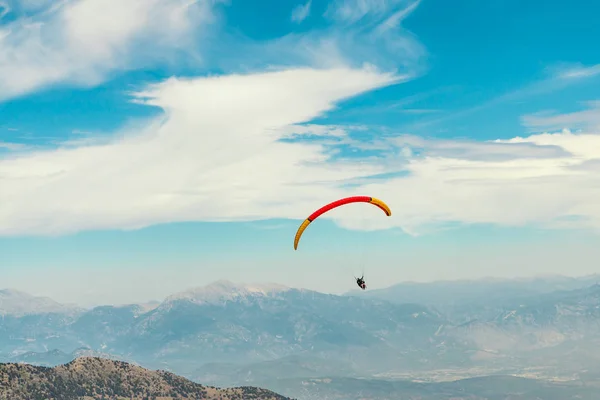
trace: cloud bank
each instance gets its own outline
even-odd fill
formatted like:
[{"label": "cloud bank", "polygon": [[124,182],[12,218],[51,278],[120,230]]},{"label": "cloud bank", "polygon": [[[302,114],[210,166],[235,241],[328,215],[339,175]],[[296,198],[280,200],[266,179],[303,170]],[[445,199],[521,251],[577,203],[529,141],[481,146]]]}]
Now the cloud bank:
[{"label": "cloud bank", "polygon": [[[399,77],[372,69],[341,69],[317,70],[308,68],[253,74],[191,79],[171,79],[134,94],[136,101],[164,109],[164,114],[137,132],[124,132],[125,138],[102,144],[15,155],[0,162],[0,234],[63,234],[80,230],[114,228],[133,229],[168,221],[234,221],[273,218],[302,218],[314,208],[339,197],[361,193],[384,199],[393,210],[392,218],[381,218],[376,209],[358,213],[349,206],[330,213],[342,226],[361,229],[401,228],[416,235],[452,223],[485,223],[516,226],[533,223],[548,226],[600,226],[600,173],[600,136],[593,133],[558,132],[491,142],[428,140],[411,136],[381,137],[372,142],[362,143],[351,136],[351,129],[302,124],[334,108],[337,101],[396,82]],[[329,151],[343,144],[359,150],[370,146],[379,150],[378,158],[355,159]],[[292,137],[301,138],[309,133],[318,140],[286,140]],[[356,218],[367,215],[368,222]]]}]

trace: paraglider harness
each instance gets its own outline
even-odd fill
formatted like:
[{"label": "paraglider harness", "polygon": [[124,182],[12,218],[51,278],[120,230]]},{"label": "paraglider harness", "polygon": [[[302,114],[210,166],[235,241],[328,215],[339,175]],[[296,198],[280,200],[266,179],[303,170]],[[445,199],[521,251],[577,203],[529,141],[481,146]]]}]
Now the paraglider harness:
[{"label": "paraglider harness", "polygon": [[366,289],[366,285],[364,279],[364,274],[363,276],[359,278],[355,278],[358,285],[362,290],[364,290]]}]

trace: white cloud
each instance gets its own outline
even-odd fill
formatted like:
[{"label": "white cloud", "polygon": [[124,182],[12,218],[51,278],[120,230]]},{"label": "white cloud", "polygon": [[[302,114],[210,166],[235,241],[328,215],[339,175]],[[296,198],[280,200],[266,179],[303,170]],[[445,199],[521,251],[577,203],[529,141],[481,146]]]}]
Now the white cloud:
[{"label": "white cloud", "polygon": [[[52,3],[54,7],[29,17],[23,17],[0,28],[0,100],[27,93],[53,84],[66,83],[81,85],[93,85],[101,82],[113,71],[149,65],[167,60],[180,48],[190,48],[197,43],[198,32],[213,20],[208,1],[168,0],[74,0]],[[20,5],[35,9],[49,6],[50,2],[36,1]]]},{"label": "white cloud", "polygon": [[[296,218],[299,204],[303,210],[339,194],[327,183],[356,176],[362,169],[341,163],[332,165],[323,162],[326,158],[319,144],[284,143],[277,140],[289,133],[289,125],[307,121],[332,108],[333,102],[393,82],[396,77],[371,70],[320,70],[301,69],[244,76],[228,76],[191,80],[171,79],[137,94],[139,100],[163,108],[166,114],[135,134],[128,134],[125,139],[107,144],[34,153],[0,161],[0,234],[39,233],[52,234],[99,228],[135,228],[159,222],[191,220],[234,220],[267,218],[274,215]],[[373,165],[366,169],[366,173],[379,173],[383,168]]]},{"label": "white cloud", "polygon": [[295,7],[292,12],[291,19],[294,22],[299,23],[303,21],[309,16],[312,0],[308,0],[305,4],[302,4]]},{"label": "white cloud", "polygon": [[[425,147],[425,155],[411,160],[406,169],[410,172],[409,176],[363,187],[364,192],[374,191],[387,198],[395,213],[396,224],[414,233],[423,232],[435,225],[454,222],[463,223],[485,223],[509,226],[521,226],[527,224],[551,225],[558,219],[570,217],[582,217],[578,220],[579,226],[600,228],[600,176],[597,171],[583,170],[577,167],[588,161],[600,159],[600,135],[563,132],[550,135],[537,135],[494,143],[468,145],[452,144],[454,149],[463,147],[463,151],[437,156],[428,156]],[[512,149],[516,152],[510,157],[497,158],[498,153],[510,153]]]},{"label": "white cloud", "polygon": [[[248,75],[238,75],[184,80],[172,79],[136,94],[138,101],[163,108],[165,115],[135,132],[125,132],[125,139],[98,145],[31,153],[0,161],[0,233],[4,235],[23,234],[59,234],[85,229],[112,228],[136,228],[162,222],[196,220],[253,220],[271,218],[305,218],[305,214],[327,201],[360,192],[386,200],[393,210],[392,218],[385,218],[376,207],[343,207],[329,214],[347,228],[376,229],[396,226],[417,234],[454,222],[508,225],[540,224],[555,227],[567,220],[581,226],[600,227],[600,135],[589,133],[574,134],[569,131],[489,142],[430,140],[409,136],[379,138],[374,142],[359,142],[347,136],[341,127],[297,126],[333,108],[336,101],[393,82],[395,77],[372,70],[325,70],[299,69]],[[382,151],[383,158],[370,158],[357,162],[345,157],[330,158],[325,151],[337,140],[354,147],[371,146]],[[294,135],[312,134],[316,140],[280,141]],[[379,179],[366,180],[364,176],[379,175]]]}]

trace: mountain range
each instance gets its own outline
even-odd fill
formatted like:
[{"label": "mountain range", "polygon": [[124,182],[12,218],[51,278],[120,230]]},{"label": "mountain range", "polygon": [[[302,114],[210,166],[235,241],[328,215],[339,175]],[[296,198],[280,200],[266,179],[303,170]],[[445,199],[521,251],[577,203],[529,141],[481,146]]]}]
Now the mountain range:
[{"label": "mountain range", "polygon": [[528,301],[533,297],[561,291],[569,291],[591,286],[600,283],[600,275],[596,274],[580,277],[552,276],[534,277],[514,279],[492,279],[441,281],[423,283],[413,282],[404,282],[386,288],[365,291],[357,290],[350,291],[345,295],[381,299],[397,304],[402,304],[412,302],[436,308],[455,323],[465,322],[476,317],[486,319],[491,318],[522,298]]},{"label": "mountain range", "polygon": [[[316,383],[320,379],[345,383],[353,388],[362,383],[371,388],[371,382],[421,381],[437,384],[440,380],[470,378],[486,375],[508,375],[549,380],[560,380],[594,385],[600,374],[600,285],[595,284],[597,277],[572,278],[555,277],[522,281],[482,281],[400,285],[383,290],[375,290],[338,296],[277,285],[244,285],[223,281],[173,295],[158,304],[148,305],[105,306],[83,309],[13,291],[1,291],[0,361],[55,366],[82,356],[97,356],[134,363],[150,368],[167,370],[201,383],[223,386],[251,385],[269,388],[285,395],[305,399],[331,389],[335,385]],[[344,384],[323,398],[337,398]],[[355,389],[348,389],[348,397]]]}]

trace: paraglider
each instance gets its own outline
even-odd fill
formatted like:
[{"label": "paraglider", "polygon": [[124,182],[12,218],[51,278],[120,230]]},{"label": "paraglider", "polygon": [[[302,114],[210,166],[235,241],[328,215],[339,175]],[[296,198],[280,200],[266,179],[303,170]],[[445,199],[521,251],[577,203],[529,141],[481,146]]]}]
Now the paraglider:
[{"label": "paraglider", "polygon": [[[373,204],[382,210],[387,216],[391,216],[391,210],[383,201],[369,196],[353,196],[334,201],[320,208],[314,212],[305,219],[298,229],[294,241],[294,249],[297,250],[300,239],[306,229],[310,223],[323,214],[333,209],[343,205],[360,202]],[[362,278],[355,278],[357,284],[362,290],[366,290],[366,284],[364,280],[364,272]]]},{"label": "paraglider", "polygon": [[366,284],[364,280],[364,275],[360,278],[356,278],[357,283],[359,287],[363,290],[367,289],[366,288]]}]

